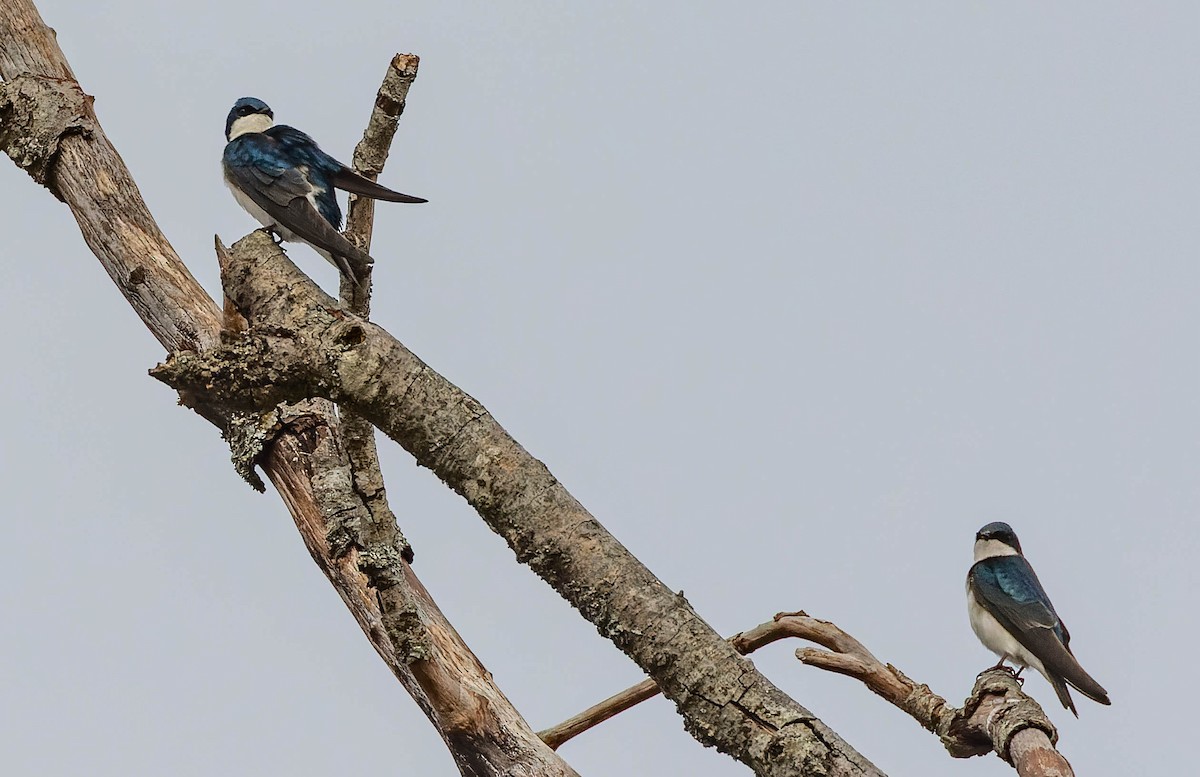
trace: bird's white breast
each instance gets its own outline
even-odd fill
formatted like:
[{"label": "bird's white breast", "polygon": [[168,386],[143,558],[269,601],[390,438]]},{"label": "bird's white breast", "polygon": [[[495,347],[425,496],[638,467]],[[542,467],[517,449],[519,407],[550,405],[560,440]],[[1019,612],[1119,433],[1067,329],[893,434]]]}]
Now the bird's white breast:
[{"label": "bird's white breast", "polygon": [[263,226],[274,228],[283,240],[290,242],[295,241],[296,236],[277,222],[277,220],[268,214],[249,197],[230,181],[226,180],[226,184],[232,193],[238,204],[257,221]]},{"label": "bird's white breast", "polygon": [[[279,234],[281,239],[286,242],[301,242],[309,245],[325,259],[336,267],[340,266],[331,253],[326,249],[301,238],[278,222],[278,221],[268,214],[243,192],[226,179],[226,184],[239,205],[264,227],[269,227]],[[310,202],[313,196],[310,192]]]},{"label": "bird's white breast", "polygon": [[977,600],[968,581],[967,592],[968,614],[973,631],[984,646],[1000,657],[1007,657],[1012,663],[1033,668],[1045,675],[1045,671],[1041,662],[1012,636]]},{"label": "bird's white breast", "polygon": [[260,207],[249,197],[230,181],[227,178],[225,182],[238,204],[263,226],[268,227],[274,225],[274,220]]}]

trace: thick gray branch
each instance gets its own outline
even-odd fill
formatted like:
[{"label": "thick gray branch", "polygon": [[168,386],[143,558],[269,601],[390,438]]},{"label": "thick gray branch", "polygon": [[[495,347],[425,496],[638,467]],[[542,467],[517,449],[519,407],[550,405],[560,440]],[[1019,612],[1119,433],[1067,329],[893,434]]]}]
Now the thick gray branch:
[{"label": "thick gray branch", "polygon": [[696,614],[686,600],[668,589],[595,520],[540,463],[507,434],[483,406],[444,379],[379,327],[349,314],[298,272],[266,234],[259,232],[236,243],[222,277],[226,293],[251,326],[248,333],[225,347],[204,353],[177,353],[153,374],[186,394],[222,402],[271,404],[313,396],[326,397],[367,418],[467,500],[525,562],[646,671],[678,706],[689,731],[700,741],[735,756],[763,775],[859,775],[880,773],[807,710],[777,689]]}]

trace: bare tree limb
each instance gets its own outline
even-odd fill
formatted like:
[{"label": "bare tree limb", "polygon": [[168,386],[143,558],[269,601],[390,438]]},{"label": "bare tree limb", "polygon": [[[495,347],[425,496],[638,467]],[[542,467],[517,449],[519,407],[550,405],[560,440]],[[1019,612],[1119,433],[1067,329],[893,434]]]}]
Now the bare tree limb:
[{"label": "bare tree limb", "polygon": [[[396,54],[391,60],[377,95],[366,130],[354,153],[353,160],[354,170],[373,181],[382,172],[409,90],[417,75],[419,57],[411,54]],[[350,412],[344,412],[341,417],[343,434],[354,470],[355,486],[371,510],[373,527],[379,541],[398,550],[405,561],[411,564],[413,555],[388,504],[374,437],[374,428],[368,421]],[[348,209],[346,237],[365,251],[370,251],[373,230],[374,200],[351,194]],[[369,266],[363,269],[359,284],[340,276],[340,297],[345,308],[364,318],[369,316],[371,288],[371,270]]]},{"label": "bare tree limb", "polygon": [[257,232],[235,243],[222,281],[227,294],[251,325],[247,335],[204,353],[177,353],[151,373],[189,396],[251,408],[318,395],[335,400],[344,408],[367,418],[467,500],[525,562],[646,671],[675,703],[694,737],[747,763],[760,775],[879,775],[878,770],[807,710],[781,692],[707,625],[681,596],[669,590],[594,519],[545,468],[504,431],[483,406],[444,379],[378,326],[347,313],[299,272],[266,235]]},{"label": "bare tree limb", "polygon": [[[368,510],[369,519],[356,527],[355,540],[371,563],[362,566],[367,575],[369,584],[379,592],[379,603],[394,644],[412,648],[405,653],[413,658],[423,657],[429,647],[429,637],[418,614],[421,608],[420,596],[405,582],[404,567],[414,559],[412,550],[400,531],[396,517],[390,507],[379,462],[373,426],[365,419],[349,410],[340,414],[342,433],[351,467],[353,486]],[[373,181],[383,169],[396,128],[395,120],[390,125],[390,131],[381,131],[378,103],[395,93],[398,81],[403,92],[399,97],[401,105],[416,76],[419,60],[416,56],[396,54],[390,62],[364,135],[354,156],[366,155],[379,162],[369,173]],[[351,198],[346,237],[369,252],[373,225],[373,200]],[[342,304],[365,319],[369,312],[371,288],[371,267],[361,269],[358,283],[351,282],[340,274]],[[423,603],[426,609],[436,606],[430,601]]]},{"label": "bare tree limb", "polygon": [[[367,127],[353,154],[352,163],[355,170],[374,182],[382,172],[388,157],[391,143],[406,105],[407,94],[417,75],[420,59],[414,54],[397,54],[391,60],[375,101]],[[361,248],[369,251],[372,239],[375,205],[374,199],[351,194],[349,199],[346,232],[347,237]],[[360,284],[349,283],[343,276],[341,280],[341,297],[351,311],[364,318],[369,318],[371,270],[368,266]]]},{"label": "bare tree limb", "polygon": [[[250,416],[211,402],[200,413],[245,450],[245,471],[257,462],[277,488],[313,558],[329,578],[377,652],[425,712],[448,745],[463,775],[575,775],[574,771],[539,740],[442,615],[404,560],[390,567],[414,595],[401,612],[387,612],[363,571],[378,564],[344,536],[344,526],[370,522],[372,513],[350,479],[350,464],[332,406],[321,400]],[[30,0],[5,0],[0,11],[0,147],[37,182],[70,207],[90,248],[155,337],[170,351],[206,348],[221,342],[222,313],[191,276],[156,225],[118,153],[106,137],[54,37]],[[429,638],[428,649],[394,644],[387,624],[415,620],[420,620]],[[249,324],[228,305],[223,318],[230,336]]]},{"label": "bare tree limb", "polygon": [[[365,565],[360,552],[353,545],[340,553],[327,542],[329,513],[355,512],[366,522],[368,511],[352,485],[349,461],[340,447],[336,430],[321,412],[305,413],[301,405],[291,405],[282,420],[285,432],[302,444],[298,450],[277,444],[269,448],[263,464],[268,473],[279,472],[292,480],[271,479],[290,508],[309,552],[331,581],[385,663],[426,713],[445,742],[463,775],[495,777],[514,774],[518,777],[573,776],[577,773],[547,748],[529,746],[530,737],[536,737],[465,644],[407,564],[397,565],[404,579],[395,581],[387,589],[405,591],[405,598],[384,598],[366,582]],[[428,651],[423,657],[407,655],[395,646],[395,631],[418,632],[426,636]],[[388,601],[405,605],[404,611],[386,610]],[[420,625],[406,630],[406,618]]]},{"label": "bare tree limb", "polygon": [[[822,645],[826,650],[800,647],[796,654],[804,663],[859,679],[871,690],[907,713],[928,730],[938,735],[951,756],[962,758],[994,752],[1014,766],[1020,777],[1072,777],[1070,764],[1053,746],[1058,734],[1038,704],[1024,694],[1017,679],[1008,670],[990,670],[980,674],[970,697],[961,709],[953,707],[923,684],[916,684],[893,665],[880,663],[860,642],[834,624],[797,612],[777,614],[773,620],[730,638],[731,645],[744,655],[783,638],[796,637]],[[645,680],[538,734],[553,748],[660,692],[654,680]]]},{"label": "bare tree limb", "polygon": [[568,719],[552,727],[538,732],[538,736],[549,746],[556,750],[563,744],[588,730],[645,701],[660,695],[661,691],[654,679],[647,679],[606,699]]},{"label": "bare tree limb", "polygon": [[1071,774],[1070,765],[1054,748],[1058,733],[1039,704],[1023,693],[1020,682],[1008,669],[991,669],[980,674],[971,693],[961,709],[953,707],[923,684],[916,683],[893,665],[882,663],[859,642],[834,624],[799,613],[775,616],[791,622],[795,635],[822,645],[827,649],[801,648],[795,652],[803,663],[859,679],[872,691],[908,714],[929,731],[937,735],[953,757],[967,757],[994,752],[1014,766],[1021,777],[1046,777]]}]

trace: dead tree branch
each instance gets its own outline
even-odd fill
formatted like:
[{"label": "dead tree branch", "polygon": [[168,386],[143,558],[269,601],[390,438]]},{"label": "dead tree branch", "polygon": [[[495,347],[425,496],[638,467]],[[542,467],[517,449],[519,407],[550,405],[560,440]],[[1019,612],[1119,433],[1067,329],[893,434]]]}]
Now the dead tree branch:
[{"label": "dead tree branch", "polygon": [[1008,669],[991,669],[980,674],[970,695],[961,709],[953,707],[923,684],[916,683],[893,665],[880,662],[859,642],[832,623],[809,617],[804,612],[777,616],[794,622],[796,635],[821,645],[827,649],[799,648],[795,654],[804,663],[858,679],[871,690],[912,717],[925,728],[938,736],[953,757],[967,757],[994,752],[1013,766],[1021,777],[1071,777],[1073,772],[1068,762],[1055,748],[1057,731],[1039,704],[1023,693],[1020,682]]},{"label": "dead tree branch", "polygon": [[[352,163],[355,170],[374,182],[384,169],[398,124],[406,105],[407,94],[417,75],[420,58],[410,54],[397,54],[393,58],[378,92],[367,127],[353,154]],[[361,248],[369,251],[372,239],[375,203],[373,199],[351,194],[349,200],[345,235]],[[347,308],[363,318],[369,318],[369,309],[372,268],[366,267],[358,285],[341,278],[341,297]]]},{"label": "dead tree branch", "polygon": [[[372,521],[372,511],[352,483],[349,461],[332,406],[321,400],[248,416],[216,403],[203,405],[202,414],[243,450],[245,471],[256,462],[268,475],[289,509],[312,557],[327,575],[381,657],[421,707],[446,741],[463,775],[573,775],[575,771],[542,744],[443,616],[402,558],[386,560],[396,587],[403,581],[413,596],[399,607],[389,609],[364,572],[379,567],[379,554],[350,540],[346,528]],[[221,311],[198,285],[156,225],[121,158],[104,133],[53,35],[29,0],[7,0],[0,9],[0,147],[37,182],[70,207],[88,245],[149,330],[170,351],[208,348],[221,341]],[[395,644],[396,625],[420,620],[429,642]],[[245,324],[228,314],[231,332]]]},{"label": "dead tree branch", "polygon": [[[880,662],[857,640],[832,623],[798,612],[777,614],[773,620],[736,635],[728,640],[739,653],[747,654],[783,638],[799,638],[822,645],[826,649],[800,648],[796,652],[802,662],[859,679],[871,690],[911,716],[926,729],[937,734],[951,756],[963,758],[994,752],[1010,763],[1021,777],[1070,777],[1073,773],[1065,758],[1054,747],[1058,734],[1039,705],[1022,692],[1019,681],[1007,670],[987,670],[978,677],[974,689],[962,708],[955,708],[922,684],[915,683],[894,666]],[[601,702],[538,735],[553,748],[660,692],[653,680],[646,680]]]},{"label": "dead tree branch", "polygon": [[666,588],[567,492],[543,465],[515,442],[480,404],[439,375],[378,326],[351,315],[304,277],[264,233],[258,232],[235,243],[222,281],[228,296],[250,325],[248,334],[204,353],[177,353],[152,373],[187,396],[251,409],[314,396],[325,397],[368,419],[466,499],[517,555],[647,672],[676,704],[693,736],[751,765],[759,775],[878,774],[877,770],[809,712],[776,688],[697,615],[685,599]]},{"label": "dead tree branch", "polygon": [[[413,559],[412,550],[403,536],[389,502],[379,462],[373,426],[359,415],[345,410],[340,416],[342,434],[350,464],[353,487],[367,509],[369,519],[356,527],[355,542],[372,561],[362,566],[372,587],[379,591],[379,603],[394,644],[422,651],[430,640],[419,614],[418,598],[405,579],[404,570]],[[419,60],[416,56],[396,54],[390,62],[356,156],[364,155],[377,163],[369,172],[372,181],[383,170],[397,124],[380,117],[379,103],[404,102],[409,88],[416,77]],[[373,201],[368,198],[351,199],[347,238],[369,251],[373,224]],[[360,284],[341,279],[342,302],[347,308],[366,318],[369,311],[372,269],[368,266],[361,271]],[[411,652],[406,655],[419,657],[421,652]]]}]

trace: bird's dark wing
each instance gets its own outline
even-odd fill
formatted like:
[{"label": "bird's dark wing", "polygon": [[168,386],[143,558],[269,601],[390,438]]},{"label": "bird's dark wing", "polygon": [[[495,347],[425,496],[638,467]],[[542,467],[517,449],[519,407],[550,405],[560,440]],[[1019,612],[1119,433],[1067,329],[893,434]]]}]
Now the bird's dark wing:
[{"label": "bird's dark wing", "polygon": [[278,170],[254,164],[226,164],[225,173],[232,183],[276,221],[278,225],[287,229],[303,240],[336,256],[345,257],[361,264],[368,264],[373,261],[369,255],[345,239],[313,206],[308,197],[311,188],[300,172],[293,168]]},{"label": "bird's dark wing", "polygon": [[330,182],[339,189],[374,199],[393,202],[414,203],[424,203],[429,201],[423,198],[400,193],[378,184],[360,175],[347,167],[342,167],[329,175]]},{"label": "bird's dark wing", "polygon": [[1060,621],[1032,568],[1022,555],[1010,555],[987,558],[977,563],[972,570],[973,584],[987,610],[1005,625],[1016,627],[1017,633],[1036,628],[1051,630],[1059,638]]},{"label": "bird's dark wing", "polygon": [[977,601],[1028,650],[1040,660],[1050,675],[1061,680],[1053,685],[1065,708],[1075,711],[1062,680],[1099,703],[1110,704],[1107,692],[1084,671],[1069,649],[1069,634],[1059,618],[1034,571],[1023,556],[999,556],[978,561],[972,569],[971,584]]},{"label": "bird's dark wing", "polygon": [[344,257],[360,264],[373,264],[373,258],[349,241],[322,217],[307,199],[297,197],[283,210],[281,215],[264,206],[269,214],[280,219],[279,223],[307,242],[318,248],[324,249],[337,257]]}]

